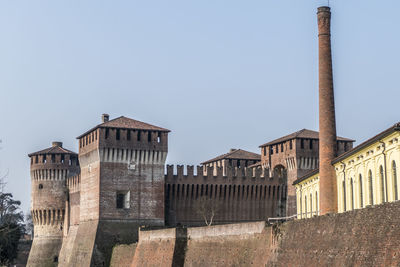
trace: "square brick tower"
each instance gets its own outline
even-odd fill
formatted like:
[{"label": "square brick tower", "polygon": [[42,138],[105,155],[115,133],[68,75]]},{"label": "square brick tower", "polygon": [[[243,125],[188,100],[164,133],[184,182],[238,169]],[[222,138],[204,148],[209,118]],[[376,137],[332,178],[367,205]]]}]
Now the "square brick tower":
[{"label": "square brick tower", "polygon": [[79,141],[79,161],[81,166],[80,221],[77,240],[73,248],[73,266],[108,266],[113,245],[117,243],[131,243],[137,241],[137,230],[140,225],[153,226],[164,226],[164,170],[168,147],[168,134],[169,130],[124,117],[119,117],[110,121],[108,114],[103,114],[101,123],[78,137]]}]

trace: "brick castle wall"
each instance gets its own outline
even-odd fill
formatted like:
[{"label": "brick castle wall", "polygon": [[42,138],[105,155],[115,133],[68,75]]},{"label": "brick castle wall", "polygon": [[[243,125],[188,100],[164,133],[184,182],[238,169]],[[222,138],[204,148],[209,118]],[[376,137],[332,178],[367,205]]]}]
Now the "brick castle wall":
[{"label": "brick castle wall", "polygon": [[217,168],[217,175],[213,175],[212,167],[208,167],[208,171],[204,171],[202,166],[197,166],[197,174],[194,174],[194,166],[186,166],[187,174],[184,174],[184,167],[180,165],[177,166],[177,171],[175,174],[173,165],[168,165],[165,180],[165,186],[166,224],[170,226],[179,225],[205,225],[205,221],[202,217],[201,205],[206,201],[212,202],[213,207],[215,211],[214,223],[224,223],[246,221],[266,220],[270,217],[278,217],[283,215],[285,207],[286,185],[284,175],[281,177],[268,177],[269,171],[258,169],[254,171],[244,168],[228,169],[224,177],[222,167]]},{"label": "brick castle wall", "polygon": [[[278,225],[268,226],[263,222],[246,223],[193,228],[145,231],[145,238],[139,238],[132,266],[140,266],[140,262],[161,263],[156,266],[171,266],[171,262],[175,262],[177,266],[283,266],[378,266],[400,266],[400,215],[400,201],[338,214],[332,214],[306,219],[293,221]],[[113,257],[125,258],[124,255],[116,253]],[[126,256],[131,255],[133,251],[129,251]]]}]

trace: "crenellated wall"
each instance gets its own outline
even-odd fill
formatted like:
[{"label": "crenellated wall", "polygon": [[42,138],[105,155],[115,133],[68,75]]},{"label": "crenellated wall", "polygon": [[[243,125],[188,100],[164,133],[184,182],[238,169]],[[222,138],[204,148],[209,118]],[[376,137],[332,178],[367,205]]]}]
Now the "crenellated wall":
[{"label": "crenellated wall", "polygon": [[166,214],[166,224],[170,226],[177,225],[206,225],[203,217],[204,211],[203,207],[207,206],[207,202],[211,202],[210,209],[215,209],[214,223],[223,223],[247,221],[267,220],[270,217],[278,217],[284,215],[286,195],[285,175],[270,177],[268,169],[228,168],[224,176],[222,167],[217,167],[217,175],[213,175],[212,166],[207,170],[200,166],[196,166],[197,174],[194,173],[194,166],[187,166],[185,175],[183,165],[178,165],[174,174],[174,166],[168,164],[165,178]]}]

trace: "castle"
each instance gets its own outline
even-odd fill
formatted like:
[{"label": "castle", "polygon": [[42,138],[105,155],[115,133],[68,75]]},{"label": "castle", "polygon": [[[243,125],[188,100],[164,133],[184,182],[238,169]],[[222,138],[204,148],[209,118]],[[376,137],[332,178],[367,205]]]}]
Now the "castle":
[{"label": "castle", "polygon": [[[31,160],[32,202],[31,209],[34,225],[34,239],[27,266],[107,266],[110,262],[112,248],[117,244],[137,243],[139,227],[160,228],[167,226],[193,226],[204,225],[204,215],[199,207],[204,202],[212,202],[213,223],[220,224],[240,222],[264,221],[269,218],[297,216],[301,218],[345,211],[349,205],[354,209],[366,205],[355,202],[354,185],[346,182],[344,164],[356,156],[360,161],[362,153],[370,153],[371,148],[381,150],[389,143],[398,151],[397,125],[378,138],[353,149],[353,140],[336,136],[330,37],[330,8],[322,7],[318,9],[320,61],[320,132],[304,129],[261,145],[261,156],[233,156],[227,155],[203,162],[203,166],[165,166],[168,149],[168,138],[169,130],[122,116],[111,120],[107,114],[103,114],[101,123],[79,136],[79,153],[64,149],[61,142],[53,142],[52,147],[29,154]],[[398,199],[397,175],[390,186],[395,187],[388,196],[381,195],[382,202]],[[378,168],[382,174],[380,181],[385,181],[386,163],[384,169]],[[384,192],[388,191],[388,183],[378,183]],[[365,203],[365,194],[358,199]],[[378,149],[376,142],[383,142]],[[338,186],[343,179],[343,187]]]}]

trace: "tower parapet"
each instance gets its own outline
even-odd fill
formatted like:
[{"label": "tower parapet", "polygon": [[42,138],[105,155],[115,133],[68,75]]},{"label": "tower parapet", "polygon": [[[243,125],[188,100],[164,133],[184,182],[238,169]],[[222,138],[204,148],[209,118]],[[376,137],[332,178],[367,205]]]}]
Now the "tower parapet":
[{"label": "tower parapet", "polygon": [[34,228],[34,238],[28,261],[28,266],[57,266],[59,252],[62,243],[63,233],[63,229],[65,225],[65,205],[68,193],[67,192],[66,181],[68,177],[79,174],[79,168],[78,155],[75,153],[62,147],[62,142],[53,142],[52,147],[33,153],[29,154],[31,162],[31,211]]}]

